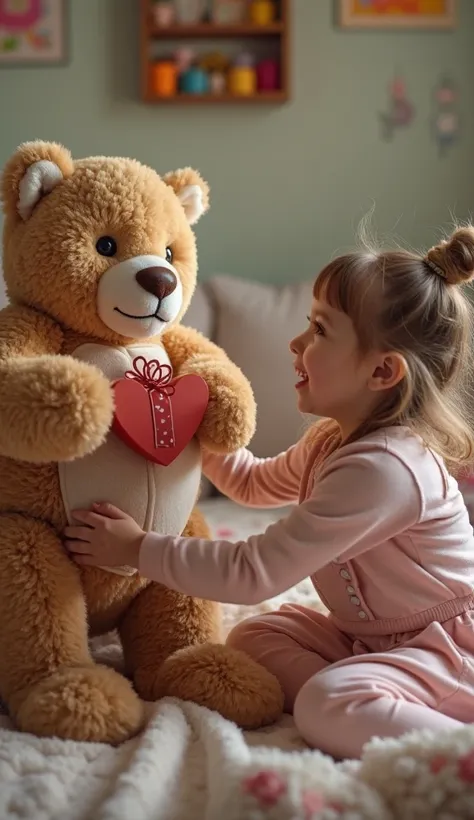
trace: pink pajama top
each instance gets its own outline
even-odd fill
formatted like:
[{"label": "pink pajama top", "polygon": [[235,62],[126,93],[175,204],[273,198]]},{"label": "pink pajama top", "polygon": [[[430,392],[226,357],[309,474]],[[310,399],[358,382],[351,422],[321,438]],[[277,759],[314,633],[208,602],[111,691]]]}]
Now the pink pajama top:
[{"label": "pink pajama top", "polygon": [[272,459],[257,459],[247,449],[228,456],[205,455],[204,472],[226,496],[244,505],[266,507],[298,502],[287,517],[269,527],[265,532],[238,543],[146,534],[138,557],[141,574],[185,594],[230,603],[255,604],[285,591],[309,575],[337,628],[354,635],[383,635],[421,630],[432,621],[442,622],[474,608],[474,536],[462,495],[440,458],[406,428],[390,426],[341,447],[327,422],[322,422],[292,448]]}]

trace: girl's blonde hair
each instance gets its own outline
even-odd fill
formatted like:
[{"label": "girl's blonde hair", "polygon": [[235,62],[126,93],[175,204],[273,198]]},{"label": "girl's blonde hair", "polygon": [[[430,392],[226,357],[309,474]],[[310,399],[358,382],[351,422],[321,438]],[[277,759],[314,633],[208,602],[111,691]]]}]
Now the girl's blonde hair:
[{"label": "girl's blonde hair", "polygon": [[371,418],[359,428],[354,437],[359,437],[377,428],[396,424],[405,425],[421,436],[425,444],[441,455],[453,470],[474,461],[474,425],[471,396],[473,311],[469,300],[459,287],[474,278],[474,228],[469,226],[456,229],[449,239],[431,248],[425,256],[401,250],[384,252],[368,249],[338,257],[323,269],[314,284],[314,295],[347,314],[353,321],[362,353],[375,349],[399,352],[406,361],[406,375],[393,391],[389,391]]}]

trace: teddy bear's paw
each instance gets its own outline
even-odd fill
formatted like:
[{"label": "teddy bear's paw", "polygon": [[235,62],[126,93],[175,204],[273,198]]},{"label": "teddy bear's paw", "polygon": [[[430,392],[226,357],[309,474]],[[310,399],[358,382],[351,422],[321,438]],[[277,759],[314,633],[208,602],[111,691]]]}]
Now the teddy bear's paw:
[{"label": "teddy bear's paw", "polygon": [[144,707],[128,681],[112,669],[92,664],[86,667],[69,667],[58,670],[32,687],[16,712],[16,723],[21,730],[38,736],[47,737],[53,736],[78,741],[101,742],[116,745],[137,734],[144,725]]},{"label": "teddy bear's paw", "polygon": [[176,652],[167,659],[160,669],[156,679],[157,689],[160,696],[171,696],[193,702],[219,712],[223,716],[245,729],[256,729],[274,722],[281,716],[283,708],[283,694],[277,679],[243,652],[220,645],[207,644],[185,648]]},{"label": "teddy bear's paw", "polygon": [[147,667],[136,670],[133,676],[133,684],[136,692],[143,701],[154,702],[167,695],[166,686],[163,677],[163,672],[164,666],[155,669]]},{"label": "teddy bear's paw", "polygon": [[232,397],[229,397],[226,410],[225,404],[217,405],[209,404],[208,408],[197,434],[200,444],[212,453],[223,454],[232,453],[243,447],[247,446],[252,438],[255,431],[255,421],[249,417],[244,407],[232,406]]},{"label": "teddy bear's paw", "polygon": [[113,417],[113,395],[109,382],[96,368],[67,356],[43,356],[36,359],[16,360],[2,379],[2,396],[8,396],[8,401],[3,402],[0,395],[0,419],[4,433],[5,445],[11,452],[3,454],[16,458],[33,462],[66,461],[83,456],[95,450],[103,441],[111,425]]},{"label": "teddy bear's paw", "polygon": [[209,402],[205,415],[198,431],[198,437],[202,445],[212,452],[222,453],[233,452],[248,445],[255,431],[256,419],[256,404],[250,384],[239,369],[231,362],[210,361],[197,359],[185,367],[183,372],[196,373],[206,380],[209,390]]}]

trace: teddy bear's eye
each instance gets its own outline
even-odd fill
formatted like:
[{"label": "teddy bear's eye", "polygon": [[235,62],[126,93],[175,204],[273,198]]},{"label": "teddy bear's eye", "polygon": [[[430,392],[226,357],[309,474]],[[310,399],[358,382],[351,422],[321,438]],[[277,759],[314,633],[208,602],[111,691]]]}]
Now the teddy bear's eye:
[{"label": "teddy bear's eye", "polygon": [[173,260],[173,252],[171,248],[167,246],[166,251],[166,261],[171,264]]},{"label": "teddy bear's eye", "polygon": [[96,249],[99,254],[107,257],[111,257],[115,255],[117,251],[117,243],[112,237],[108,236],[102,236],[97,240],[96,245]]}]

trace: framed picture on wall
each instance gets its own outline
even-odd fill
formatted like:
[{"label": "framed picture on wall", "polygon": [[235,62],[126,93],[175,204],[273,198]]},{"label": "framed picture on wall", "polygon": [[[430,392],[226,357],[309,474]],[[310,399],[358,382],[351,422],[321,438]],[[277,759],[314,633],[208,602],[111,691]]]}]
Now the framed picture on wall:
[{"label": "framed picture on wall", "polygon": [[67,58],[67,0],[0,0],[0,67],[13,66],[52,66],[65,63]]},{"label": "framed picture on wall", "polygon": [[341,27],[355,29],[449,29],[454,27],[456,20],[456,0],[338,0],[338,21]]}]

